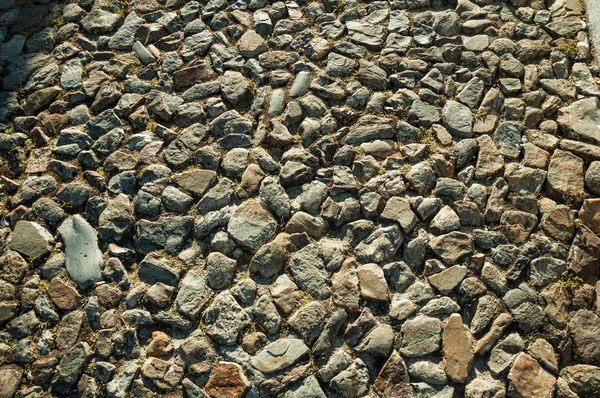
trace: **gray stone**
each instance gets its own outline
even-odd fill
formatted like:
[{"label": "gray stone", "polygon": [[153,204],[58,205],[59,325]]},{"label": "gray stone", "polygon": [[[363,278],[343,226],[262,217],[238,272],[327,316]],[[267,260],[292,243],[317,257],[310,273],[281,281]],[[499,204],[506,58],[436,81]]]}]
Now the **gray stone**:
[{"label": "gray stone", "polygon": [[134,43],[135,39],[135,35],[139,28],[144,22],[144,19],[140,18],[134,12],[130,12],[126,17],[123,24],[119,29],[110,39],[108,43],[109,48],[119,50],[130,50]]},{"label": "gray stone", "polygon": [[207,326],[206,330],[207,334],[215,340],[219,344],[230,346],[236,345],[241,332],[251,323],[251,319],[241,306],[236,301],[230,292],[226,290],[217,295],[212,303],[204,315],[205,322]]},{"label": "gray stone", "polygon": [[213,294],[211,290],[207,285],[205,277],[193,271],[189,271],[182,280],[178,293],[175,300],[175,305],[178,311],[187,317],[193,319],[197,319],[200,315],[203,308],[209,301]]},{"label": "gray stone", "polygon": [[250,364],[255,368],[264,373],[273,373],[290,367],[290,366],[305,362],[309,357],[309,349],[300,339],[288,338],[271,343],[250,360]]},{"label": "gray stone", "polygon": [[243,246],[251,250],[254,250],[266,243],[275,235],[277,223],[270,213],[264,209],[260,202],[255,200],[248,200],[238,207],[234,212],[227,226],[227,230],[234,240]]},{"label": "gray stone", "polygon": [[306,246],[294,254],[289,261],[288,265],[293,277],[301,289],[305,290],[315,298],[321,300],[326,299],[332,294],[329,285],[329,275],[325,268],[323,260],[321,259],[319,251],[316,245],[311,244]]},{"label": "gray stone", "polygon": [[443,121],[445,126],[451,134],[457,138],[468,138],[472,137],[473,117],[471,110],[466,106],[456,101],[448,100],[442,110]]},{"label": "gray stone", "polygon": [[95,231],[87,221],[78,214],[69,218],[62,223],[58,229],[58,232],[65,246],[66,264],[66,268],[70,278],[82,289],[85,290],[91,287],[93,282],[101,280],[101,269],[103,265],[102,254],[98,246],[98,239]]},{"label": "gray stone", "polygon": [[10,248],[22,254],[31,261],[37,261],[51,253],[54,243],[54,239],[47,229],[34,222],[20,220],[16,224],[13,233],[13,237],[10,243]]}]

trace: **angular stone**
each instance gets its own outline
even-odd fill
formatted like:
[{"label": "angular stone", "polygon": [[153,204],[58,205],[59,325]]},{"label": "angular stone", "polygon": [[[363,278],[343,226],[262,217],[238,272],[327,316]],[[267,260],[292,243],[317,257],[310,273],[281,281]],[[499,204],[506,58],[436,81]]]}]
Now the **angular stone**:
[{"label": "angular stone", "polygon": [[264,209],[260,202],[253,200],[248,200],[238,207],[234,212],[228,223],[227,231],[239,244],[251,250],[254,250],[266,243],[275,235],[277,223],[270,213]]},{"label": "angular stone", "polygon": [[445,295],[450,294],[460,283],[466,276],[468,271],[467,267],[459,265],[456,265],[445,269],[438,273],[433,275],[428,278],[429,283],[441,293]]},{"label": "angular stone", "polygon": [[569,323],[569,331],[573,339],[575,346],[575,351],[584,362],[599,365],[600,363],[600,318],[594,313],[588,310],[581,309],[577,311]]},{"label": "angular stone", "polygon": [[224,397],[239,398],[243,397],[250,384],[243,371],[240,365],[232,362],[220,362],[213,370],[209,379],[205,386],[205,390],[211,397]]},{"label": "angular stone", "polygon": [[212,296],[213,294],[212,290],[207,286],[205,277],[200,275],[193,271],[189,271],[182,280],[178,293],[175,300],[175,305],[178,311],[187,317],[193,319],[197,319],[204,307]]},{"label": "angular stone", "polygon": [[329,286],[329,275],[325,268],[324,263],[320,256],[317,246],[313,244],[309,244],[294,254],[289,261],[288,265],[293,277],[302,290],[306,291],[315,298],[321,300],[327,299],[331,294],[331,290]]},{"label": "angular stone", "polygon": [[418,220],[411,209],[409,200],[399,197],[394,196],[387,201],[386,206],[381,214],[383,219],[393,220],[399,224],[405,234],[410,234],[416,225]]},{"label": "angular stone", "polygon": [[566,196],[579,201],[583,197],[584,187],[584,179],[583,160],[567,151],[556,149],[553,154],[548,167],[547,186],[550,194],[554,195],[564,200]]},{"label": "angular stone", "polygon": [[207,310],[204,317],[207,328],[207,334],[215,340],[219,344],[230,346],[236,345],[241,332],[251,323],[251,319],[242,307],[236,301],[230,292],[226,290],[217,295],[213,302]]},{"label": "angular stone", "polygon": [[36,261],[44,257],[50,253],[54,244],[54,239],[47,229],[34,222],[20,220],[16,224],[13,233],[13,237],[10,246],[11,249],[18,252],[23,255],[31,261]]},{"label": "angular stone", "polygon": [[438,351],[440,347],[442,327],[442,322],[438,319],[420,315],[412,319],[405,322],[402,327],[402,333],[403,337],[400,348],[401,354],[408,357],[417,357],[432,354]]}]

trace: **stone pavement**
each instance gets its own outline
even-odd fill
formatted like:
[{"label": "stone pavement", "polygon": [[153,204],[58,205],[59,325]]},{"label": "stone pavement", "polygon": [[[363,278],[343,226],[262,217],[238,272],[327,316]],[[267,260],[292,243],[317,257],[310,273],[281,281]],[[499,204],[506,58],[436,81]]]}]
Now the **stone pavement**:
[{"label": "stone pavement", "polygon": [[600,69],[592,57],[590,33],[600,33],[579,0],[393,0],[387,1],[273,0],[80,0],[69,3],[44,0],[0,0],[0,397],[281,397],[285,398],[366,397],[570,398],[600,396],[600,86]]}]

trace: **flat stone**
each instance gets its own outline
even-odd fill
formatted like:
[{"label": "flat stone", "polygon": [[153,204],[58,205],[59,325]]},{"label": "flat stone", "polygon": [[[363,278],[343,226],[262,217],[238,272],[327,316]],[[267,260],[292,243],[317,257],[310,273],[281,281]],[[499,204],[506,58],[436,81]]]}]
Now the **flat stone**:
[{"label": "flat stone", "polygon": [[230,292],[226,290],[217,295],[204,316],[207,334],[215,340],[219,344],[230,346],[236,345],[241,332],[251,323],[251,319],[242,307],[236,301]]},{"label": "flat stone", "polygon": [[547,181],[549,192],[559,198],[564,200],[565,196],[577,200],[581,200],[584,190],[584,164],[582,159],[569,152],[558,149],[557,148],[551,158],[548,168]]},{"label": "flat stone", "polygon": [[600,144],[600,100],[597,98],[586,98],[574,102],[568,106],[559,109],[557,121],[563,133],[568,137],[575,139],[579,139],[596,144]]},{"label": "flat stone", "polygon": [[381,218],[395,221],[399,224],[405,234],[410,234],[416,225],[418,220],[416,216],[411,209],[409,200],[399,197],[394,196],[387,201],[386,206],[381,214]]},{"label": "flat stone", "polygon": [[464,279],[468,272],[467,267],[459,265],[455,265],[429,277],[428,279],[429,283],[441,293],[445,295],[450,294],[460,283]]},{"label": "flat stone", "polygon": [[217,397],[224,397],[239,398],[243,397],[250,384],[243,371],[240,365],[232,362],[219,362],[212,372],[205,386],[205,390],[210,396]]},{"label": "flat stone", "polygon": [[474,356],[472,340],[469,332],[462,321],[462,317],[458,314],[452,314],[445,325],[443,333],[443,348],[445,363],[445,368],[447,376],[453,381],[461,383],[465,381],[469,374],[474,362]]},{"label": "flat stone", "polygon": [[98,239],[95,231],[87,221],[78,214],[65,220],[57,230],[65,246],[66,264],[66,268],[70,278],[82,289],[85,290],[91,287],[93,282],[101,280],[101,269],[103,265],[102,254],[98,246]]},{"label": "flat stone", "polygon": [[59,309],[66,310],[72,310],[76,308],[80,304],[81,298],[80,294],[78,293],[76,289],[68,285],[56,276],[50,283],[48,290],[48,294],[54,303]]},{"label": "flat stone", "polygon": [[582,360],[590,364],[600,365],[600,318],[594,313],[588,310],[581,309],[577,311],[569,323],[569,331],[575,345],[575,350]]},{"label": "flat stone", "polygon": [[202,276],[193,271],[189,271],[182,280],[178,293],[175,300],[175,305],[177,310],[189,318],[194,319],[198,318],[204,306],[206,305],[213,294],[212,290],[208,287],[204,276]]},{"label": "flat stone", "polygon": [[468,234],[461,232],[455,231],[434,238],[429,241],[429,246],[438,257],[448,264],[452,265],[460,261],[473,252],[473,238]]},{"label": "flat stone", "polygon": [[272,373],[283,370],[293,365],[306,362],[309,357],[310,352],[307,346],[299,339],[289,338],[276,341],[270,344],[250,360],[250,364],[255,368],[264,373]]},{"label": "flat stone", "polygon": [[548,372],[544,370],[534,358],[524,353],[520,353],[517,357],[509,373],[508,378],[513,389],[519,394],[524,397],[548,398],[552,398],[553,396],[556,383],[556,379]]},{"label": "flat stone", "polygon": [[442,114],[444,125],[453,136],[457,138],[470,138],[473,134],[473,116],[471,110],[466,106],[454,100],[448,100],[442,110]]}]

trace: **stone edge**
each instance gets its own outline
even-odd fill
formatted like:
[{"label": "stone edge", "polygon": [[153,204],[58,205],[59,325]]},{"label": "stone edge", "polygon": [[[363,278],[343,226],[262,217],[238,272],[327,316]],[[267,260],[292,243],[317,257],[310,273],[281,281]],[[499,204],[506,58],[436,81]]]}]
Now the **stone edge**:
[{"label": "stone edge", "polygon": [[600,65],[600,0],[584,0],[584,4],[586,11],[588,29],[590,33],[590,41],[591,49],[594,55],[597,64]]}]

